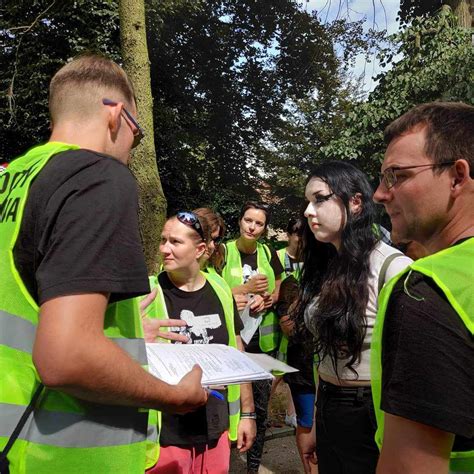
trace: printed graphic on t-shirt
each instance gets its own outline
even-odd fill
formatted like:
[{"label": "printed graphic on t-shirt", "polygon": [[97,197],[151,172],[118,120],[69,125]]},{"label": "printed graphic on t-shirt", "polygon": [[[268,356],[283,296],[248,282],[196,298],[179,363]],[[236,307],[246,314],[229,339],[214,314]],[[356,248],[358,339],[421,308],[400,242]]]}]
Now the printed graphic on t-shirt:
[{"label": "printed graphic on t-shirt", "polygon": [[258,274],[258,270],[254,270],[250,265],[246,264],[244,264],[242,268],[243,280],[244,284],[245,283],[252,277],[257,274]]},{"label": "printed graphic on t-shirt", "polygon": [[218,313],[202,315],[196,316],[192,311],[184,309],[180,314],[180,319],[186,322],[187,326],[179,328],[179,334],[189,337],[188,344],[207,344],[214,339],[213,335],[208,334],[208,330],[218,329],[222,324]]}]

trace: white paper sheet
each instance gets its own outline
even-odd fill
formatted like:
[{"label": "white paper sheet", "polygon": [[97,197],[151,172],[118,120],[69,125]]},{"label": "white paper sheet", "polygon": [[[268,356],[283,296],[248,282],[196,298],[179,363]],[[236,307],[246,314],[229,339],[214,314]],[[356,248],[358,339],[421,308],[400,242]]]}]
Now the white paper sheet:
[{"label": "white paper sheet", "polygon": [[250,358],[266,371],[270,372],[289,373],[298,372],[299,370],[285,363],[266,354],[262,353],[245,353]]},{"label": "white paper sheet", "polygon": [[262,319],[261,315],[254,317],[250,316],[250,306],[253,300],[252,296],[247,303],[244,309],[239,313],[244,327],[243,328],[240,333],[240,335],[245,344],[248,344],[259,327],[261,323]]},{"label": "white paper sheet", "polygon": [[170,384],[177,384],[183,376],[191,370],[194,364],[199,364],[203,371],[202,386],[239,384],[255,380],[272,379],[272,375],[243,353],[234,348],[225,345],[215,344],[203,345],[199,344],[195,345],[150,343],[146,344],[149,370],[156,377]]}]

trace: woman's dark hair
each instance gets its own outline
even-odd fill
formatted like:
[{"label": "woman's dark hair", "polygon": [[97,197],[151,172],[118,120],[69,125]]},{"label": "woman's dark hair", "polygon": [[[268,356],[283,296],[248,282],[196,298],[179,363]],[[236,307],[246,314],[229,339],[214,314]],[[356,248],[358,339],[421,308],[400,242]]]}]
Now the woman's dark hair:
[{"label": "woman's dark hair", "polygon": [[[305,218],[300,242],[303,265],[300,282],[300,298],[293,317],[302,325],[305,310],[315,297],[320,297],[311,316],[311,322],[315,348],[320,358],[329,357],[338,376],[337,363],[338,359],[348,359],[346,366],[355,373],[353,366],[359,361],[366,329],[366,309],[369,295],[368,280],[370,271],[369,262],[370,253],[378,241],[373,229],[375,209],[372,199],[373,192],[365,174],[351,164],[344,162],[328,162],[315,167],[306,183],[315,178],[321,179],[342,202],[346,210],[346,222],[342,233],[339,251],[331,244],[317,241]],[[350,212],[350,200],[357,196],[361,202],[361,210],[355,214]]]},{"label": "woman's dark hair", "polygon": [[250,209],[256,209],[260,210],[264,212],[266,217],[265,224],[264,228],[266,229],[268,226],[270,219],[270,213],[269,208],[266,204],[257,202],[255,201],[249,201],[245,202],[240,211],[239,218],[239,222],[243,217],[246,211]]},{"label": "woman's dark hair", "polygon": [[304,221],[304,219],[300,218],[291,217],[288,222],[286,230],[287,234],[296,234],[301,235],[303,227]]},{"label": "woman's dark hair", "polygon": [[[211,209],[202,207],[193,210],[193,213],[199,218],[200,222],[206,221],[209,225],[211,234],[218,230],[219,230],[219,239],[222,241],[225,235],[226,229],[225,223],[222,217]],[[209,263],[220,273],[224,264],[224,253],[221,242],[219,244],[215,246],[215,250],[211,256]]]}]

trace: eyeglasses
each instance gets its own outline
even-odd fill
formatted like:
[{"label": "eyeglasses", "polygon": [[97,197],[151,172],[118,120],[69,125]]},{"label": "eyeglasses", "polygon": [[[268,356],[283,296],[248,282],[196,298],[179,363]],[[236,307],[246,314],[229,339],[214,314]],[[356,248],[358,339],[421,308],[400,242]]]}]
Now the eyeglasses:
[{"label": "eyeglasses", "polygon": [[182,211],[177,213],[176,217],[178,221],[188,226],[193,228],[199,235],[204,242],[205,240],[203,231],[202,226],[198,218],[194,213],[186,211]]},{"label": "eyeglasses", "polygon": [[379,175],[380,183],[383,183],[387,189],[392,188],[397,182],[397,178],[396,171],[425,167],[426,168],[436,168],[441,167],[450,166],[456,162],[454,161],[449,161],[444,163],[432,164],[427,164],[408,166],[394,167],[390,167],[386,169]]},{"label": "eyeglasses", "polygon": [[224,236],[218,236],[216,237],[211,239],[212,241],[215,245],[216,246],[220,245],[221,241],[222,243],[223,237]]},{"label": "eyeglasses", "polygon": [[[132,125],[131,129],[134,137],[134,140],[132,145],[132,149],[137,147],[139,143],[140,143],[144,136],[144,132],[138,123],[130,113],[124,106],[122,109],[122,114],[128,123]],[[107,106],[114,106],[118,105],[118,103],[109,99],[102,99],[102,103]]]},{"label": "eyeglasses", "polygon": [[315,195],[314,204],[319,205],[323,204],[324,203],[330,199],[334,194],[332,191],[331,193],[330,193],[326,195]]}]

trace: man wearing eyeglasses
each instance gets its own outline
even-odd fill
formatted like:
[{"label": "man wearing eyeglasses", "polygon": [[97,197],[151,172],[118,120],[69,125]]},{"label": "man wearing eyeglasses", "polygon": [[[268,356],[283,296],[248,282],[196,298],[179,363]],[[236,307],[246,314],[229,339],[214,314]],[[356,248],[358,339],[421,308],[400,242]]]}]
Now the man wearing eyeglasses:
[{"label": "man wearing eyeglasses", "polygon": [[382,166],[381,180],[374,197],[375,201],[383,204],[391,219],[394,239],[398,241],[412,241],[422,245],[428,256],[415,262],[386,285],[379,296],[379,309],[372,345],[372,382],[378,429],[376,439],[381,451],[377,472],[384,474],[435,474],[474,471],[474,120],[474,107],[460,103],[436,102],[415,107],[389,125],[385,131],[387,148]]},{"label": "man wearing eyeglasses", "polygon": [[34,148],[12,162],[0,177],[0,374],[0,449],[10,446],[8,456],[0,455],[1,473],[8,461],[11,473],[71,472],[96,473],[143,473],[145,469],[145,446],[149,408],[179,413],[191,411],[206,403],[207,393],[201,386],[201,370],[197,367],[176,386],[170,386],[151,376],[143,367],[147,362],[140,317],[132,298],[150,292],[138,227],[136,183],[127,166],[132,149],[144,134],[137,122],[133,88],[124,71],[116,64],[102,56],[86,55],[76,59],[59,70],[50,83],[51,138],[48,143]]}]

